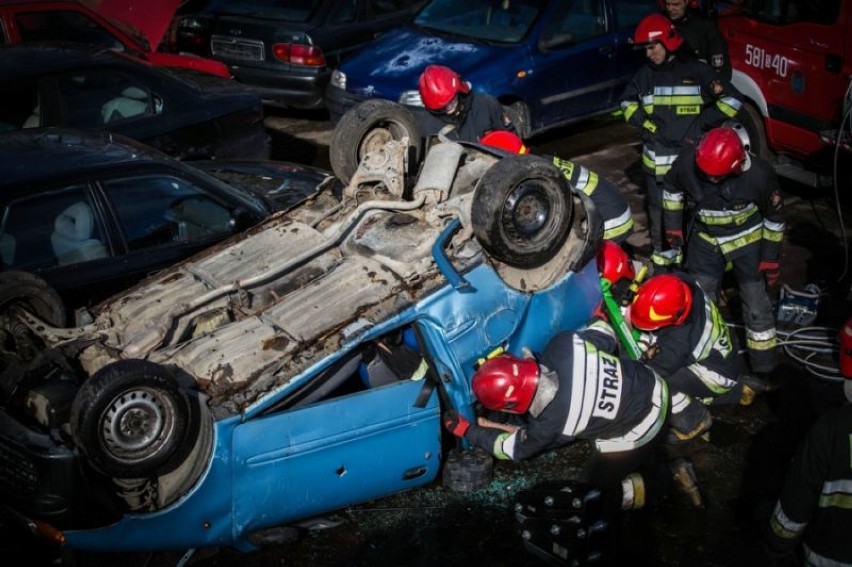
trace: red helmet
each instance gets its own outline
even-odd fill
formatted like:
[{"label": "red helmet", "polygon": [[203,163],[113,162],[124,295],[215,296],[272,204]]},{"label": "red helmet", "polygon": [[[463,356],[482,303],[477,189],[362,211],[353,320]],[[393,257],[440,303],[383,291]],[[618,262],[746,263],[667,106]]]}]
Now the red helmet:
[{"label": "red helmet", "polygon": [[635,278],[635,271],[628,255],[617,243],[609,240],[604,240],[600,249],[597,255],[597,264],[599,272],[603,278],[614,284],[623,279],[631,281]]},{"label": "red helmet", "polygon": [[537,363],[534,359],[522,358],[509,354],[502,354],[486,361],[475,373],[472,382],[472,388],[475,396],[486,408],[520,414],[525,413],[530,406],[538,384],[539,376],[539,368]]},{"label": "red helmet", "polygon": [[667,51],[672,52],[677,50],[683,44],[683,38],[668,18],[661,14],[651,14],[642,19],[637,26],[634,35],[633,41],[635,45],[645,45],[656,42],[661,43]]},{"label": "red helmet", "polygon": [[470,92],[470,87],[456,72],[446,66],[436,65],[428,65],[421,74],[419,80],[419,91],[424,105],[428,110],[439,111],[445,108],[458,93],[466,94]]},{"label": "red helmet", "polygon": [[634,298],[630,311],[631,324],[640,330],[653,331],[671,325],[679,325],[685,320],[689,313],[692,305],[692,292],[687,283],[677,276],[672,274],[661,274],[651,278],[639,287]]},{"label": "red helmet", "polygon": [[527,153],[527,149],[520,137],[510,131],[496,130],[486,134],[479,139],[480,143],[489,146],[504,150],[512,153],[523,154]]},{"label": "red helmet", "polygon": [[712,177],[721,177],[741,172],[747,160],[747,155],[740,136],[734,129],[726,127],[719,127],[711,130],[704,134],[696,147],[695,158],[698,168],[706,175]]}]

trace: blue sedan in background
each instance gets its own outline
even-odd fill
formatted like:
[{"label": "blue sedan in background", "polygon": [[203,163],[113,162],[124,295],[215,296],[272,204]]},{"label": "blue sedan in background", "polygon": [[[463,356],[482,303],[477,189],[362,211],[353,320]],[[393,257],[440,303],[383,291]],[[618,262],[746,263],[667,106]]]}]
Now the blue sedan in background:
[{"label": "blue sedan in background", "polygon": [[644,62],[644,54],[629,44],[635,27],[644,16],[657,10],[656,3],[646,0],[587,0],[575,2],[552,0],[514,0],[510,2],[434,0],[426,5],[408,25],[384,34],[349,57],[335,71],[326,92],[326,104],[334,123],[352,106],[368,98],[382,98],[408,105],[422,106],[417,88],[418,76],[428,64],[443,64],[454,69],[478,91],[495,96],[509,109],[524,138],[555,127],[614,110],[619,96],[627,82]]}]

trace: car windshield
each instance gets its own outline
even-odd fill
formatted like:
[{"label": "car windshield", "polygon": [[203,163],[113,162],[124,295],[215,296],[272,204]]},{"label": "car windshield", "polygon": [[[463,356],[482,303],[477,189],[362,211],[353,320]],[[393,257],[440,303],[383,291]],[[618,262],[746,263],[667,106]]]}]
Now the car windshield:
[{"label": "car windshield", "polygon": [[463,3],[456,0],[433,0],[414,19],[414,25],[427,29],[479,40],[510,43],[517,43],[523,39],[540,15],[547,3],[543,0],[467,0]]},{"label": "car windshield", "polygon": [[223,0],[218,5],[219,13],[238,15],[248,15],[292,22],[306,22],[321,4],[321,0]]}]

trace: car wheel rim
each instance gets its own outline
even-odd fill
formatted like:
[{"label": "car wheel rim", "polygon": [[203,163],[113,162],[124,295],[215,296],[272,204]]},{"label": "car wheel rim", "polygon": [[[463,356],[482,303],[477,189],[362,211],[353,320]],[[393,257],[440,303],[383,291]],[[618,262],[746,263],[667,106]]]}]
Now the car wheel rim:
[{"label": "car wheel rim", "polygon": [[547,226],[551,215],[551,208],[547,194],[543,187],[539,183],[525,182],[517,186],[508,196],[503,208],[502,223],[507,235],[515,239],[535,237]]},{"label": "car wheel rim", "polygon": [[127,391],[116,397],[107,408],[102,423],[103,440],[106,448],[117,460],[133,463],[143,458],[147,458],[161,450],[173,433],[175,421],[175,408],[168,400],[164,400],[155,390],[148,388],[140,388]]},{"label": "car wheel rim", "polygon": [[359,158],[374,150],[383,148],[389,141],[399,140],[406,135],[406,131],[405,127],[394,123],[387,123],[376,127],[371,130],[364,136],[360,145],[358,154]]}]

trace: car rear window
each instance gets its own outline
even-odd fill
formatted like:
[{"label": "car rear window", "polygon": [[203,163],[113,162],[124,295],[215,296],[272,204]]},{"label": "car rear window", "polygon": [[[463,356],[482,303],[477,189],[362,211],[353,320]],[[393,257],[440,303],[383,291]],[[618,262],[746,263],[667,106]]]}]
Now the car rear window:
[{"label": "car rear window", "polygon": [[414,25],[427,29],[473,39],[497,42],[516,43],[522,40],[538,18],[548,2],[541,0],[472,0],[462,3],[452,0],[433,0],[414,19]]},{"label": "car rear window", "polygon": [[243,15],[295,22],[307,22],[321,4],[321,0],[225,0],[219,4],[220,13],[239,15]]}]

